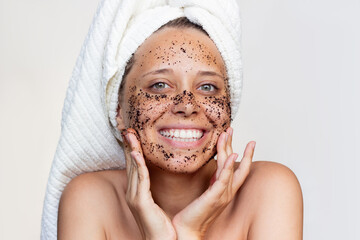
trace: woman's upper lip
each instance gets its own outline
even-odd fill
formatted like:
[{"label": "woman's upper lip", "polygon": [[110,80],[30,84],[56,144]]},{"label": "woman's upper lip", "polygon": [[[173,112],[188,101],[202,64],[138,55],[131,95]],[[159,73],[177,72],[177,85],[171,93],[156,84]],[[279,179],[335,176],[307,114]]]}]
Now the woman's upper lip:
[{"label": "woman's upper lip", "polygon": [[170,124],[168,125],[160,126],[158,127],[158,131],[168,129],[197,129],[201,130],[205,132],[209,131],[209,129],[203,126],[201,126],[193,124]]}]

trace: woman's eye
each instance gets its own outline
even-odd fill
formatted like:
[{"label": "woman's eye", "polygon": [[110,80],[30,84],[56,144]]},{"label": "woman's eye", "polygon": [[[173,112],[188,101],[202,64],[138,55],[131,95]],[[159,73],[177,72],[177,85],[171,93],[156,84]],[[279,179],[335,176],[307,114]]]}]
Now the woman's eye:
[{"label": "woman's eye", "polygon": [[214,85],[210,84],[203,84],[205,85],[201,85],[198,89],[200,90],[209,92],[214,91],[217,89]]},{"label": "woman's eye", "polygon": [[160,89],[164,89],[169,87],[169,85],[163,82],[159,82],[154,84],[150,87],[158,90]]}]

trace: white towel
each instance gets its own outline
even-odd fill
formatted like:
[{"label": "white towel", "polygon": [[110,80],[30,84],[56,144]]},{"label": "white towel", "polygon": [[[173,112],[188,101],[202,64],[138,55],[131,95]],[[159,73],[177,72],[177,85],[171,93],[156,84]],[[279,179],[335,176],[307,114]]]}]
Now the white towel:
[{"label": "white towel", "polygon": [[100,4],[78,58],[67,92],[62,114],[61,134],[53,162],[48,182],[44,203],[42,221],[41,239],[57,239],[57,225],[59,201],[63,190],[73,177],[88,172],[125,167],[123,151],[116,138],[122,140],[116,126],[116,112],[118,101],[118,91],[126,63],[142,42],[161,26],[174,19],[185,16],[191,21],[202,26],[217,46],[225,62],[229,80],[232,114],[233,119],[240,103],[242,83],[242,70],[240,48],[240,25],[239,10],[235,0],[102,0]]}]

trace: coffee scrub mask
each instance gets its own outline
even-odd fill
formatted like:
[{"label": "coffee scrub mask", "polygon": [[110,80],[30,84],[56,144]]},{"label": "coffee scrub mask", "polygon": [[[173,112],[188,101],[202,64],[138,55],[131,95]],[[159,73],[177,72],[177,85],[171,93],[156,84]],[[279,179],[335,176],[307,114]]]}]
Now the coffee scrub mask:
[{"label": "coffee scrub mask", "polygon": [[123,130],[129,128],[135,129],[140,140],[145,158],[148,163],[168,171],[180,173],[194,172],[203,166],[213,158],[216,153],[216,145],[219,135],[230,126],[231,118],[230,96],[224,61],[212,40],[204,33],[196,29],[186,28],[182,29],[167,27],[151,35],[138,49],[134,55],[134,63],[126,77],[125,82],[121,90],[119,102],[119,115],[121,120],[118,129]]}]

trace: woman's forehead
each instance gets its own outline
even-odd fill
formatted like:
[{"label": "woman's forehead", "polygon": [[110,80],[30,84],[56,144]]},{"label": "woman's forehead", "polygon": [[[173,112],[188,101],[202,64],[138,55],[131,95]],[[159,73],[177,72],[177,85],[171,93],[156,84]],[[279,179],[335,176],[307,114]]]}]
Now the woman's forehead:
[{"label": "woman's forehead", "polygon": [[212,40],[205,34],[198,29],[188,28],[178,28],[166,27],[155,33],[145,40],[144,42],[135,53],[135,60],[140,67],[149,67],[149,65],[157,65],[172,67],[182,65],[192,65],[186,67],[191,67],[195,68],[199,67],[203,68],[214,69],[224,76],[226,75],[225,65],[220,53]]}]

